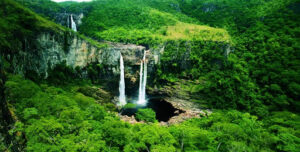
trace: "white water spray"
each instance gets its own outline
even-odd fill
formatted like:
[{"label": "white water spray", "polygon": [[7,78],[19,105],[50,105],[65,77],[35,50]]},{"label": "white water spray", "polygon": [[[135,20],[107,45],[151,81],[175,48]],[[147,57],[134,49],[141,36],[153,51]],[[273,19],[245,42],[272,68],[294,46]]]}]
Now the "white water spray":
[{"label": "white water spray", "polygon": [[122,55],[120,53],[120,75],[119,90],[119,104],[122,106],[126,105],[125,89],[125,85],[124,70],[124,64]]},{"label": "white water spray", "polygon": [[[147,75],[147,67],[146,56],[146,52],[145,50],[143,60],[141,61],[140,74],[140,79],[139,94],[139,98],[137,104],[142,105],[146,105],[147,101],[146,100],[146,91]],[[143,69],[143,63],[144,65],[144,72]]]},{"label": "white water spray", "polygon": [[77,29],[76,24],[73,19],[72,14],[71,16],[71,29],[76,32],[77,32]]}]

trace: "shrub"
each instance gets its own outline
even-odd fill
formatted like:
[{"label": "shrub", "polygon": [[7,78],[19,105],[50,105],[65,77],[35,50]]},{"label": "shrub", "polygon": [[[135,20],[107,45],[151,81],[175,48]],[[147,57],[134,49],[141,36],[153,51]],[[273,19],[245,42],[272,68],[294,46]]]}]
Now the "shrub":
[{"label": "shrub", "polygon": [[66,64],[66,61],[63,61],[63,62],[56,65],[55,66],[54,68],[48,70],[48,75],[49,73],[48,80],[51,82],[55,84],[67,84],[65,83],[70,82],[75,79],[76,74],[75,70],[71,67]]},{"label": "shrub", "polygon": [[128,103],[122,108],[127,109],[132,109],[136,108],[137,105],[132,103]]},{"label": "shrub", "polygon": [[148,108],[144,109],[139,109],[137,113],[136,114],[136,118],[140,121],[152,122],[156,122],[157,121],[156,118],[156,114],[152,109]]}]

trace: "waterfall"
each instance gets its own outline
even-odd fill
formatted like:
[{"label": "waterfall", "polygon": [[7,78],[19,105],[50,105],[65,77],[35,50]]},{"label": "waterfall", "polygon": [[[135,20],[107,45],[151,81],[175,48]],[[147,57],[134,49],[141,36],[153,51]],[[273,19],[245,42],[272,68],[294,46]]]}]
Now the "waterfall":
[{"label": "waterfall", "polygon": [[[139,93],[139,98],[137,103],[140,105],[146,105],[147,101],[146,100],[146,90],[147,74],[147,67],[146,56],[146,52],[145,50],[143,60],[141,61],[140,72],[140,78]],[[143,64],[144,66],[144,72],[143,69]]]},{"label": "waterfall", "polygon": [[122,106],[126,105],[125,89],[125,85],[124,70],[124,64],[122,55],[120,53],[120,75],[119,90],[119,104]]},{"label": "waterfall", "polygon": [[143,78],[143,61],[141,61],[140,70],[140,76],[139,91],[139,95],[138,104],[141,104],[142,102],[142,98],[143,100],[142,95],[143,90],[142,92]]},{"label": "waterfall", "polygon": [[142,96],[145,102],[146,98],[145,100],[146,96],[146,89],[147,75],[147,65],[146,58],[145,57],[146,53],[145,51],[143,59],[144,63],[144,71],[143,75],[144,75],[143,79],[143,83]]},{"label": "waterfall", "polygon": [[72,14],[71,16],[71,29],[76,32],[77,32],[77,29],[76,24],[73,19]]}]

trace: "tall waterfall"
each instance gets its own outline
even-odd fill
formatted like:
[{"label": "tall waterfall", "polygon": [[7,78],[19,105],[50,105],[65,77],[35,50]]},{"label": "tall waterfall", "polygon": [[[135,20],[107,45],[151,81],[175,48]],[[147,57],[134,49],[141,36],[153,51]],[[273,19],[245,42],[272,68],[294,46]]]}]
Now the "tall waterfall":
[{"label": "tall waterfall", "polygon": [[76,32],[77,32],[77,29],[76,24],[73,19],[72,14],[71,16],[71,29]]},{"label": "tall waterfall", "polygon": [[122,106],[126,105],[125,89],[125,85],[124,70],[124,64],[122,55],[120,53],[120,75],[119,90],[119,104]]},{"label": "tall waterfall", "polygon": [[[146,52],[145,50],[143,60],[141,61],[140,72],[140,78],[139,93],[139,98],[137,103],[140,105],[146,105],[147,101],[146,100],[146,91],[147,75],[147,67],[146,56]],[[144,68],[143,67],[144,64]],[[142,70],[144,69],[144,71]]]}]

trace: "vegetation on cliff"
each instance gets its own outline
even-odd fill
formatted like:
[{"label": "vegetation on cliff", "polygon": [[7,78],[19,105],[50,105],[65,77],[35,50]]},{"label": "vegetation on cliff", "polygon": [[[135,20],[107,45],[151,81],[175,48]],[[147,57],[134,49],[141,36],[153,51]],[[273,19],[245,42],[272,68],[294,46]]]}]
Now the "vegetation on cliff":
[{"label": "vegetation on cliff", "polygon": [[[33,39],[39,34],[44,32],[55,33],[61,37],[70,35],[77,36],[94,45],[98,47],[105,47],[105,45],[77,33],[73,33],[68,29],[44,18],[29,9],[24,7],[20,4],[11,0],[2,0],[0,3],[0,40],[1,54],[5,52],[6,53],[15,53],[19,50],[25,50],[26,45],[27,41],[31,41]],[[67,34],[71,32],[73,34]],[[46,6],[47,8],[50,6]],[[29,4],[32,5],[32,3]],[[43,6],[45,5],[40,5]]]},{"label": "vegetation on cliff", "polygon": [[[300,28],[299,0],[149,0],[98,0],[85,4],[69,2],[57,4],[48,0],[23,1],[17,0],[20,4],[11,0],[0,0],[0,49],[1,61],[8,78],[5,84],[5,94],[10,112],[15,122],[9,132],[19,146],[19,150],[28,151],[137,151],[171,152],[180,151],[276,151],[297,152],[300,148],[300,118],[299,114],[300,104]],[[155,119],[155,113],[150,110],[141,110],[138,114],[138,119],[147,121],[147,124],[131,124],[124,122],[115,114],[116,110],[108,101],[110,97],[89,87],[96,85],[101,65],[95,64],[87,66],[87,80],[77,79],[79,74],[78,69],[73,69],[62,63],[49,70],[48,80],[41,79],[35,75],[25,75],[26,78],[12,74],[8,55],[26,48],[25,44],[40,31],[56,32],[71,31],[36,14],[25,6],[52,19],[56,14],[63,10],[68,10],[73,13],[84,13],[83,23],[79,28],[79,33],[97,40],[106,40],[118,42],[140,44],[150,47],[164,46],[164,52],[152,78],[152,85],[156,87],[171,86],[180,79],[188,79],[194,83],[182,84],[182,88],[186,88],[193,97],[192,101],[213,109],[212,115],[192,119],[172,126],[161,126]],[[0,135],[0,151],[11,150],[14,143],[9,143]],[[1,134],[4,127],[0,124]],[[91,43],[100,44],[91,39]],[[127,105],[129,109],[135,105]]]}]

